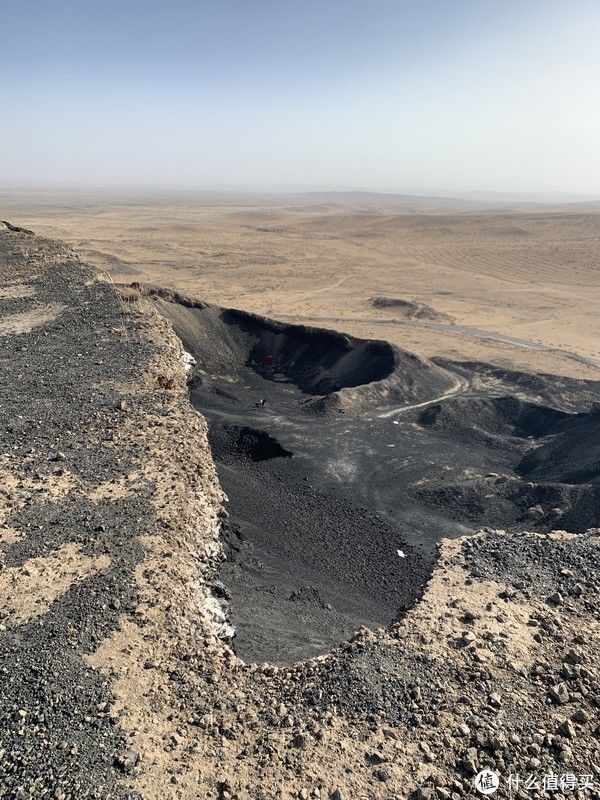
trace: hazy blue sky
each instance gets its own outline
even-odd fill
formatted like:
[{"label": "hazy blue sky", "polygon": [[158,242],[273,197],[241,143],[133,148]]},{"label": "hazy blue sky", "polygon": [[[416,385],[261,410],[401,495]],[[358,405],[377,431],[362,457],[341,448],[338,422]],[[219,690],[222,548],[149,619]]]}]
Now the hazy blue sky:
[{"label": "hazy blue sky", "polygon": [[393,190],[420,187],[457,190],[562,191],[600,194],[600,2],[596,0],[219,0],[210,3],[199,0],[0,0],[0,73],[3,81],[0,120],[0,182],[15,181],[182,185],[191,187],[244,186],[360,187]]}]

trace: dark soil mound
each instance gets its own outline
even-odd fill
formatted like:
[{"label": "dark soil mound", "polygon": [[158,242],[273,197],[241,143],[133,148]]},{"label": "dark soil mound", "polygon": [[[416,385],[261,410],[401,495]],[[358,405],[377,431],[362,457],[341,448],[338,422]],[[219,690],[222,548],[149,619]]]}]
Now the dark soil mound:
[{"label": "dark soil mound", "polygon": [[600,405],[596,405],[589,413],[576,415],[565,420],[554,428],[555,437],[526,454],[516,468],[517,473],[523,476],[527,476],[528,480],[555,482],[571,484],[600,483]]},{"label": "dark soil mound", "polygon": [[398,298],[382,297],[376,297],[371,300],[373,307],[383,309],[394,309],[407,319],[426,320],[440,322],[451,322],[452,318],[450,315],[440,312],[428,305],[418,302]]},{"label": "dark soil mound", "polygon": [[553,433],[561,422],[569,419],[570,415],[557,409],[524,401],[515,397],[483,398],[466,397],[449,400],[428,407],[421,412],[418,420],[421,425],[445,431],[476,431],[492,435],[511,436],[523,438],[532,437],[538,438]]}]

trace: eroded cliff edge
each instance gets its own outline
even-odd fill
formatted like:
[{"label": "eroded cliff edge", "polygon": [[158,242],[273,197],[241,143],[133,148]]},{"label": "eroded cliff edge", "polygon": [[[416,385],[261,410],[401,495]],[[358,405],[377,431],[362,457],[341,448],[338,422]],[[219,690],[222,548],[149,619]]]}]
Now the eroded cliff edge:
[{"label": "eroded cliff edge", "polygon": [[173,676],[180,643],[204,652],[217,645],[220,619],[209,588],[219,557],[218,518],[223,500],[207,443],[205,422],[187,403],[181,347],[167,323],[142,304],[133,305],[63,245],[18,233],[0,233],[0,361],[2,365],[0,492],[0,660],[3,679],[0,685],[0,797],[124,797],[132,794],[121,778],[135,769],[147,723],[155,732],[155,683],[159,674],[168,684]]},{"label": "eroded cliff edge", "polygon": [[124,296],[61,245],[17,232],[0,232],[0,362],[2,366],[0,486],[0,797],[111,798],[346,798],[463,797],[472,794],[474,774],[489,766],[506,781],[511,774],[592,776],[581,797],[598,796],[600,753],[597,722],[599,706],[598,531],[577,535],[488,532],[441,544],[438,562],[422,600],[398,625],[375,633],[364,631],[326,656],[285,668],[242,664],[219,637],[223,622],[212,589],[220,556],[218,525],[223,500],[207,443],[205,422],[188,404],[181,346],[168,325],[137,295]]}]

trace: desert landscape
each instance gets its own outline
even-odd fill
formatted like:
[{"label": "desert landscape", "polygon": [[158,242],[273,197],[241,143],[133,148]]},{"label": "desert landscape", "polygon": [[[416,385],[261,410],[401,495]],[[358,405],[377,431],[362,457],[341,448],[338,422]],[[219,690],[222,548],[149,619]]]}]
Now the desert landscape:
[{"label": "desert landscape", "polygon": [[[520,775],[556,775],[554,798],[598,798],[598,559],[600,378],[597,360],[595,209],[457,209],[455,200],[348,197],[315,209],[315,198],[215,199],[208,205],[137,204],[71,196],[28,200],[14,191],[2,196],[6,229],[0,233],[0,358],[4,370],[0,510],[0,694],[0,796],[111,800],[325,798],[332,800],[460,800],[500,774],[515,797],[527,798]],[[576,267],[564,271],[568,254],[578,253]]]},{"label": "desert landscape", "polygon": [[227,307],[234,307],[290,321],[329,327],[365,338],[381,338],[422,355],[475,360],[574,377],[595,377],[600,359],[599,283],[600,237],[600,207],[598,203],[499,203],[365,193],[306,193],[294,195],[134,191],[109,192],[15,190],[0,192],[0,202],[6,216],[45,235],[62,239],[116,282],[140,281],[164,286]]},{"label": "desert landscape", "polygon": [[276,0],[136,0],[99,2],[3,3],[0,37],[3,113],[0,129],[0,800],[476,800],[600,800],[600,103],[600,5],[595,0],[492,2],[465,0]]}]

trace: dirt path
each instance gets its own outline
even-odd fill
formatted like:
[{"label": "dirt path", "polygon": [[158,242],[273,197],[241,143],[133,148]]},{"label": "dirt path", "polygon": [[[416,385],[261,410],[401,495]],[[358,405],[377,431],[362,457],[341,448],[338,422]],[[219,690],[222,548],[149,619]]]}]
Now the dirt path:
[{"label": "dirt path", "polygon": [[332,284],[312,290],[308,290],[300,294],[301,298],[311,297],[312,296],[334,290],[338,288],[342,285],[349,280],[354,277],[354,272],[349,274],[345,274]]},{"label": "dirt path", "polygon": [[[454,386],[446,392],[434,398],[420,403],[402,406],[378,414],[379,418],[384,419],[398,416],[402,414],[413,410],[430,406],[443,401],[466,393],[470,386],[469,381],[461,376],[452,376],[455,381]],[[451,373],[447,370],[443,370],[450,375]]]}]

